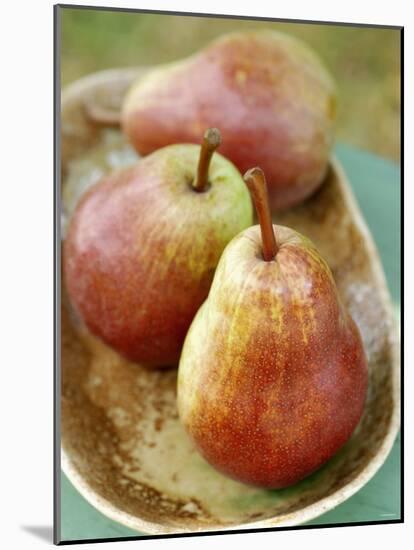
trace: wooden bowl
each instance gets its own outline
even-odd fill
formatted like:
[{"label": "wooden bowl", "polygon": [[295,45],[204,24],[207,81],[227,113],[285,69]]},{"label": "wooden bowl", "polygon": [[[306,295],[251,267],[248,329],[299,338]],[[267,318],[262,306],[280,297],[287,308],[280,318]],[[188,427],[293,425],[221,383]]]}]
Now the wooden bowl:
[{"label": "wooden bowl", "polygon": [[[277,223],[291,226],[309,237],[314,241],[332,269],[341,295],[361,331],[369,363],[369,390],[364,415],[353,436],[338,454],[316,473],[293,487],[275,491],[263,490],[235,482],[218,473],[205,462],[193,447],[180,424],[176,408],[176,370],[149,370],[126,361],[75,323],[62,287],[61,340],[61,374],[62,378],[61,419],[62,465],[65,473],[84,498],[108,517],[142,533],[159,534],[291,526],[310,520],[340,504],[361,488],[383,464],[391,448],[399,427],[399,341],[383,271],[374,243],[355,201],[345,174],[338,162],[333,158],[327,179],[318,192],[303,204],[277,216]],[[67,88],[62,95],[62,182],[68,173],[69,162],[94,150],[103,141],[106,129],[88,120],[86,105],[117,105],[131,80],[139,75],[144,69],[105,71],[86,77]]]}]

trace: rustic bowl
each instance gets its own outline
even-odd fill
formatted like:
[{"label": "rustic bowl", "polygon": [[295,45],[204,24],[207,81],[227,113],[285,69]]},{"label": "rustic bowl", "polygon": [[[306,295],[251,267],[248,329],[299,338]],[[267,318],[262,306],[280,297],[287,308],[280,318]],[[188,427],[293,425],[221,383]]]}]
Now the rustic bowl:
[{"label": "rustic bowl", "polygon": [[[61,338],[61,433],[63,470],[84,498],[108,517],[142,533],[159,534],[291,526],[306,522],[335,507],[360,489],[375,473],[386,459],[398,431],[400,386],[399,341],[383,270],[374,243],[354,198],[344,172],[338,162],[333,159],[326,180],[318,192],[301,205],[277,216],[277,223],[288,225],[307,235],[315,242],[332,269],[341,295],[361,331],[369,363],[369,392],[363,417],[353,436],[338,454],[316,473],[293,487],[276,491],[263,490],[238,483],[223,476],[210,467],[195,450],[179,423],[176,407],[176,370],[148,370],[127,361],[87,333],[75,322],[62,287]],[[69,162],[90,151],[102,142],[106,127],[90,120],[91,107],[118,105],[128,85],[143,69],[104,71],[84,78],[64,90],[62,97],[61,129],[62,181],[68,173]]]}]

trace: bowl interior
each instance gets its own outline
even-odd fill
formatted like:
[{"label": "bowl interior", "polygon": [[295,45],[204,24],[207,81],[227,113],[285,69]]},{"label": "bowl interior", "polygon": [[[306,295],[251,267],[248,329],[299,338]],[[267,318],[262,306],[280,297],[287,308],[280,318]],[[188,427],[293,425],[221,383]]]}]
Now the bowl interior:
[{"label": "bowl interior", "polygon": [[[265,526],[296,524],[316,516],[348,497],[372,476],[387,454],[398,427],[397,341],[384,279],[375,250],[350,196],[346,179],[340,167],[334,161],[320,190],[302,205],[274,217],[276,223],[293,227],[313,240],[332,269],[342,298],[360,329],[369,362],[369,390],[364,415],[352,437],[339,453],[317,472],[297,485],[283,490],[264,490],[240,484],[221,475],[206,463],[194,448],[179,422],[176,406],[176,370],[150,370],[128,362],[84,330],[72,313],[62,282],[61,341],[61,374],[62,378],[61,429],[65,469],[70,478],[88,500],[109,516],[137,530],[153,533],[161,533],[238,528],[254,525]],[[64,98],[62,105],[62,170],[64,214],[69,215],[80,193],[79,186],[89,185],[113,150],[121,151],[125,163],[134,161],[134,156],[117,131],[112,131],[113,141],[108,141],[108,131],[89,122],[82,107],[85,93],[111,97],[111,93],[122,95],[116,74],[87,80]],[[92,160],[84,170],[86,180],[76,176],[69,185],[74,159],[89,153]],[[133,76],[133,71],[128,78],[124,74],[124,89]]]}]

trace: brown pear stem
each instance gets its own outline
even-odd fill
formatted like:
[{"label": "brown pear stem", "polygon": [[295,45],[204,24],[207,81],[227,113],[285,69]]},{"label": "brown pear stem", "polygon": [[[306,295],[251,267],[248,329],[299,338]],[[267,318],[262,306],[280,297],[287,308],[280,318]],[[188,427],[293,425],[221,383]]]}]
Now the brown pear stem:
[{"label": "brown pear stem", "polygon": [[84,101],[84,107],[87,118],[96,124],[104,126],[112,126],[116,127],[120,126],[121,122],[121,115],[120,111],[114,108],[107,108],[92,102],[92,101],[88,99]]},{"label": "brown pear stem", "polygon": [[279,247],[277,243],[271,217],[266,182],[264,173],[261,168],[256,167],[247,171],[244,176],[244,180],[250,191],[260,224],[262,239],[263,255],[264,261],[272,261],[275,257],[278,251]]},{"label": "brown pear stem", "polygon": [[216,128],[210,128],[205,131],[203,142],[201,147],[196,177],[192,185],[194,190],[198,192],[204,192],[209,186],[208,176],[209,168],[212,156],[221,143],[221,136],[220,131]]}]

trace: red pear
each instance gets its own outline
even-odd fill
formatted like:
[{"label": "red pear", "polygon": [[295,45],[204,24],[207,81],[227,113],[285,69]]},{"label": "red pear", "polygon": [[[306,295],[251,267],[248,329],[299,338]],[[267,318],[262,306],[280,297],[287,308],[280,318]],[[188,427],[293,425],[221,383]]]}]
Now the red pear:
[{"label": "red pear", "polygon": [[268,488],[281,488],[295,483],[316,470],[338,451],[350,437],[361,417],[367,389],[367,363],[359,331],[341,302],[331,271],[310,240],[288,227],[272,225],[267,200],[263,172],[255,168],[244,176],[254,196],[260,225],[246,229],[228,244],[220,260],[209,295],[190,327],[180,359],[178,378],[178,407],[181,420],[197,447],[208,462],[222,472],[239,481]]},{"label": "red pear", "polygon": [[156,68],[132,86],[123,104],[122,115],[123,129],[139,153],[146,154],[172,143],[197,142],[204,127],[219,126],[223,136],[222,153],[243,172],[257,163],[265,170],[273,209],[281,209],[294,205],[310,195],[322,182],[326,172],[332,146],[336,105],[335,87],[329,74],[317,56],[301,41],[281,33],[265,30],[229,34],[213,42],[203,50],[185,60]]},{"label": "red pear", "polygon": [[64,248],[64,265],[67,288],[72,304],[90,331],[132,361],[158,366],[177,365],[185,335],[196,312],[207,296],[218,260],[226,244],[238,233],[252,224],[252,204],[241,175],[233,165],[218,153],[211,157],[221,141],[218,129],[209,129],[202,145],[175,145],[164,148],[141,160],[131,167],[111,173],[88,191],[80,201],[71,220]]}]

